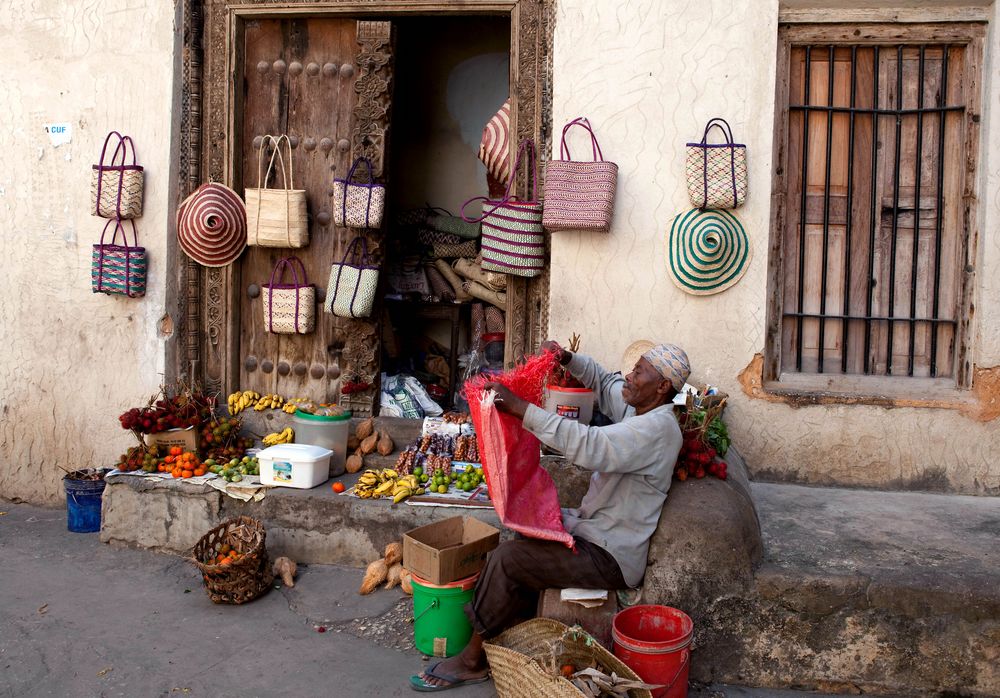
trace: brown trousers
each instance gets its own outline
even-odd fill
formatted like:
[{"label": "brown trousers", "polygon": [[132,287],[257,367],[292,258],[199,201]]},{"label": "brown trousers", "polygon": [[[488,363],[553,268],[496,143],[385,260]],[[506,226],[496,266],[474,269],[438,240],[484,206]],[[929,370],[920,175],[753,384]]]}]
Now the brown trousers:
[{"label": "brown trousers", "polygon": [[560,543],[533,539],[521,539],[504,542],[489,554],[484,568],[476,584],[474,599],[466,608],[474,629],[486,639],[490,639],[509,627],[535,616],[540,592],[548,588],[627,589],[617,561],[602,547],[577,537],[575,551]]}]

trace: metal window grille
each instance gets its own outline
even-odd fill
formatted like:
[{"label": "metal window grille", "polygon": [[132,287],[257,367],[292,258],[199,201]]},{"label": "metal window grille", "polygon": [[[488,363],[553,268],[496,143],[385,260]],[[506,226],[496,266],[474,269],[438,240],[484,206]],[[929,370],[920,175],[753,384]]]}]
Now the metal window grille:
[{"label": "metal window grille", "polygon": [[893,45],[792,45],[789,69],[785,224],[783,243],[786,276],[782,293],[782,335],[781,370],[790,372],[953,377],[960,300],[962,165],[964,113],[963,46],[921,43]]}]

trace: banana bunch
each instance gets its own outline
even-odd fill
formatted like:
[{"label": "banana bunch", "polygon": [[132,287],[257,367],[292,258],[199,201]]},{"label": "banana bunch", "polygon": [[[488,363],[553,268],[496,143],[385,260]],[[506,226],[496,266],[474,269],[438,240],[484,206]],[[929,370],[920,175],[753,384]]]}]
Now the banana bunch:
[{"label": "banana bunch", "polygon": [[254,410],[260,412],[266,409],[278,409],[283,407],[285,400],[283,397],[277,394],[267,394],[258,398],[254,406]]},{"label": "banana bunch", "polygon": [[294,430],[290,427],[286,427],[283,431],[271,433],[267,435],[262,439],[265,446],[271,446],[279,444],[291,443],[294,438]]},{"label": "banana bunch", "polygon": [[297,398],[289,399],[284,405],[281,409],[288,414],[294,414],[297,408],[298,404],[306,401],[306,398],[297,397]]},{"label": "banana bunch", "polygon": [[227,399],[228,410],[230,415],[234,415],[238,414],[243,410],[255,404],[261,397],[259,393],[249,390],[239,391],[230,394]]},{"label": "banana bunch", "polygon": [[423,494],[425,490],[421,488],[415,475],[400,476],[394,469],[386,468],[381,470],[369,469],[363,472],[355,486],[355,494],[360,498],[366,499],[371,498],[391,497],[394,503],[398,503],[415,494]]}]

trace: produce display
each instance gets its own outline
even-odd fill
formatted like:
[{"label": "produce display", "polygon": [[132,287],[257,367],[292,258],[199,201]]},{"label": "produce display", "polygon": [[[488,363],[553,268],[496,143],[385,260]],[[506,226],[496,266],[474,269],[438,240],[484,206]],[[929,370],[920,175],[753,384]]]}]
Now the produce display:
[{"label": "produce display", "polygon": [[172,447],[158,468],[160,472],[168,472],[175,478],[188,478],[205,475],[206,471],[205,466],[200,460],[196,453],[189,451],[185,451],[180,447]]},{"label": "produce display", "polygon": [[148,446],[141,443],[138,445],[129,447],[126,452],[120,456],[116,467],[119,471],[126,472],[141,470],[145,472],[157,472],[159,464],[162,463],[162,459],[158,457],[158,450],[156,446]]},{"label": "produce display", "polygon": [[292,443],[294,439],[294,431],[291,427],[287,427],[280,432],[273,432],[263,437],[263,444],[266,446],[271,446],[281,444]]},{"label": "produce display", "polygon": [[727,465],[723,459],[730,444],[730,440],[727,429],[721,417],[725,404],[724,398],[706,407],[696,406],[706,403],[709,396],[699,393],[698,397],[688,393],[685,406],[679,409],[678,420],[683,436],[683,442],[674,471],[674,476],[683,481],[691,477],[699,479],[709,474],[724,480],[727,479]]},{"label": "produce display", "polygon": [[207,419],[201,426],[201,445],[204,458],[220,461],[242,456],[247,450],[253,446],[253,439],[246,437],[241,437],[242,420],[234,417],[217,419],[213,414],[211,419]]},{"label": "produce display", "polygon": [[394,503],[398,503],[414,495],[424,494],[425,489],[421,487],[417,475],[401,475],[392,469],[387,468],[379,470],[369,469],[360,476],[354,488],[354,493],[361,499],[377,499],[383,497],[392,498]]},{"label": "produce display", "polygon": [[216,474],[227,482],[240,482],[244,476],[251,475],[259,475],[259,465],[258,458],[254,456],[244,456],[241,458],[233,458],[227,462],[217,462],[211,459],[205,461],[208,471]]},{"label": "produce display", "polygon": [[214,407],[214,400],[181,384],[174,396],[169,396],[164,388],[151,398],[147,406],[140,408],[131,408],[119,416],[121,426],[138,434],[153,434],[176,428],[198,427],[202,421],[211,417]]}]

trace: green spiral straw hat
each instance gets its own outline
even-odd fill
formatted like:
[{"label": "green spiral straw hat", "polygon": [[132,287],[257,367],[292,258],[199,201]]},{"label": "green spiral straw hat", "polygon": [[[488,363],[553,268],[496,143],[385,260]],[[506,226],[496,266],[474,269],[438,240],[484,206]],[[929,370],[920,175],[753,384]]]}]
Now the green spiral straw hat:
[{"label": "green spiral straw hat", "polygon": [[676,216],[672,222],[667,237],[667,263],[673,282],[685,292],[695,295],[708,295],[722,292],[740,280],[749,265],[751,250],[746,232],[737,218],[727,210],[701,209],[692,209]]}]

